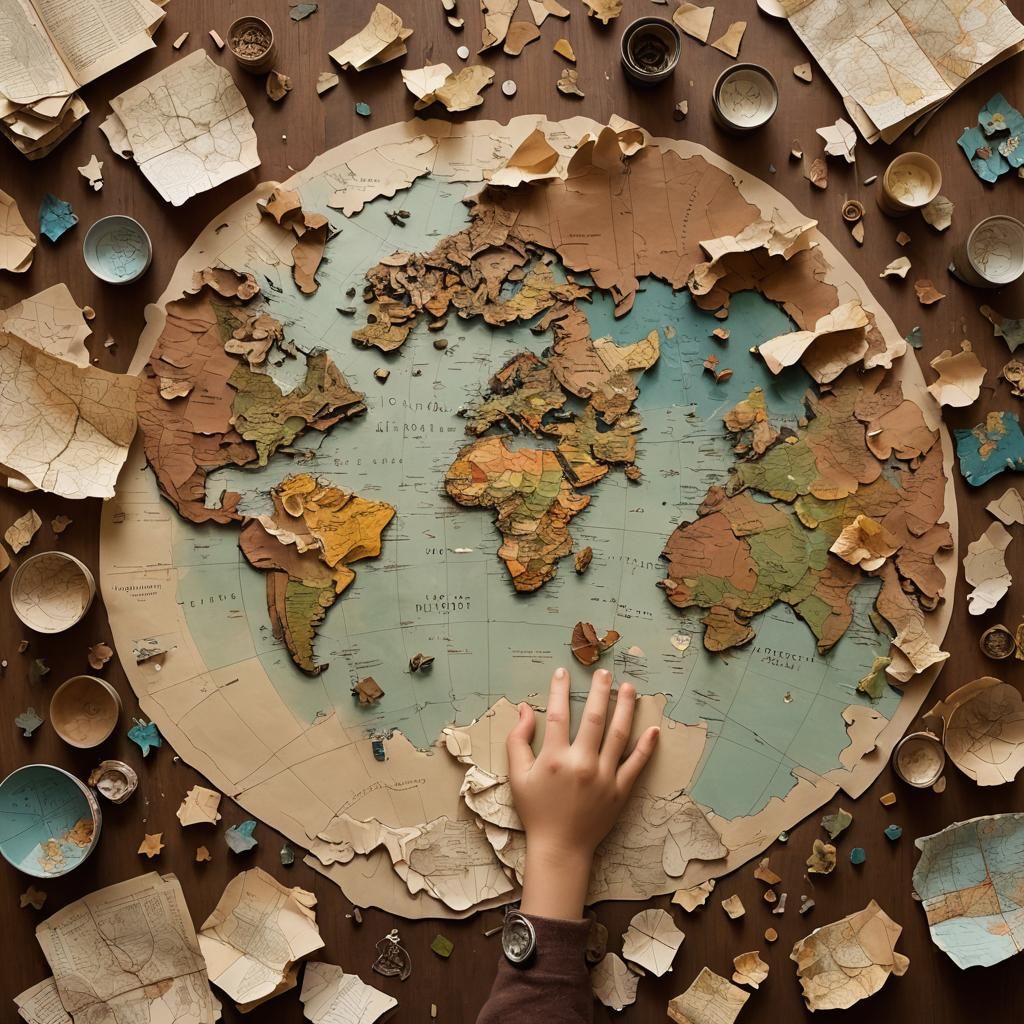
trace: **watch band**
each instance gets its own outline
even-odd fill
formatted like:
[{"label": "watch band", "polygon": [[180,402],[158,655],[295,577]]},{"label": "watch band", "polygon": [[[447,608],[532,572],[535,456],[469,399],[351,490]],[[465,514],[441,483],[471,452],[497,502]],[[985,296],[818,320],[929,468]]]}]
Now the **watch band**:
[{"label": "watch band", "polygon": [[520,912],[513,910],[506,914],[502,930],[502,947],[505,955],[509,962],[517,966],[523,965],[531,959],[536,950],[536,935],[534,927],[527,917]]}]

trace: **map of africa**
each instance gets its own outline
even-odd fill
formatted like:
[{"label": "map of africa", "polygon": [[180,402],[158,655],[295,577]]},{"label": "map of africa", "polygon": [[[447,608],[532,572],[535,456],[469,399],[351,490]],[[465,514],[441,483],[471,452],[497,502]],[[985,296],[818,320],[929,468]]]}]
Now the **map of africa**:
[{"label": "map of africa", "polygon": [[[554,125],[532,116],[501,124],[417,122],[372,132],[326,153],[284,185],[265,184],[217,217],[185,256],[149,319],[131,371],[139,375],[140,436],[103,518],[101,583],[116,644],[142,705],[180,755],[254,815],[286,834],[356,902],[414,917],[462,915],[516,898],[523,839],[508,791],[503,741],[521,699],[541,705],[552,668],[573,664],[569,645],[577,622],[622,634],[600,663],[638,684],[637,728],[662,723],[658,754],[597,858],[590,898],[639,898],[696,884],[745,862],[840,789],[859,796],[922,705],[941,660],[957,522],[947,473],[951,452],[910,350],[840,254],[778,193],[702,148],[580,118]],[[590,674],[573,669],[577,708]]]}]

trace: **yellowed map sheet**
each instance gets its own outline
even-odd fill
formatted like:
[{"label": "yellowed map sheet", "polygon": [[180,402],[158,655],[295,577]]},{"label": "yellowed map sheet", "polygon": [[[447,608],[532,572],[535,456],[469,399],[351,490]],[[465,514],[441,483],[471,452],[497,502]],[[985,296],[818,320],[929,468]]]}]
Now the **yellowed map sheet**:
[{"label": "yellowed map sheet", "polygon": [[81,368],[90,367],[90,356],[84,342],[92,333],[80,307],[65,284],[58,283],[5,309],[0,309],[0,328],[41,350]]},{"label": "yellowed map sheet", "polygon": [[779,0],[790,23],[839,92],[851,116],[867,142],[892,142],[918,118],[944,101],[968,81],[1024,48],[1024,27],[1000,0]]}]

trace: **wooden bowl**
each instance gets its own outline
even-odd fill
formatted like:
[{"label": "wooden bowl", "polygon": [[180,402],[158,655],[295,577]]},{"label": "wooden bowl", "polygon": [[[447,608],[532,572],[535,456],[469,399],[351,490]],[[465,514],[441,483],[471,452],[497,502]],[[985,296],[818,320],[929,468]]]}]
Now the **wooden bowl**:
[{"label": "wooden bowl", "polygon": [[50,704],[50,720],[54,729],[65,742],[76,748],[91,748],[97,746],[109,737],[117,726],[121,709],[120,699],[115,689],[102,679],[87,675],[80,675],[68,679],[53,694]]}]

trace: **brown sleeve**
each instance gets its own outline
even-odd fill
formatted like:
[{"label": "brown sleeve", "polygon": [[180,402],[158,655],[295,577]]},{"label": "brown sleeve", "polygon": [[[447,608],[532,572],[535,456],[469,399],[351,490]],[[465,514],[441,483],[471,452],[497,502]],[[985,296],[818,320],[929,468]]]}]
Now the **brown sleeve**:
[{"label": "brown sleeve", "polygon": [[590,924],[588,920],[570,921],[528,916],[535,930],[537,946],[535,954],[525,966],[514,966],[502,955],[491,993],[477,1019],[477,1024],[506,1024],[525,1021],[543,1021],[547,1024],[590,1024],[593,1019],[593,994],[584,955]]}]

